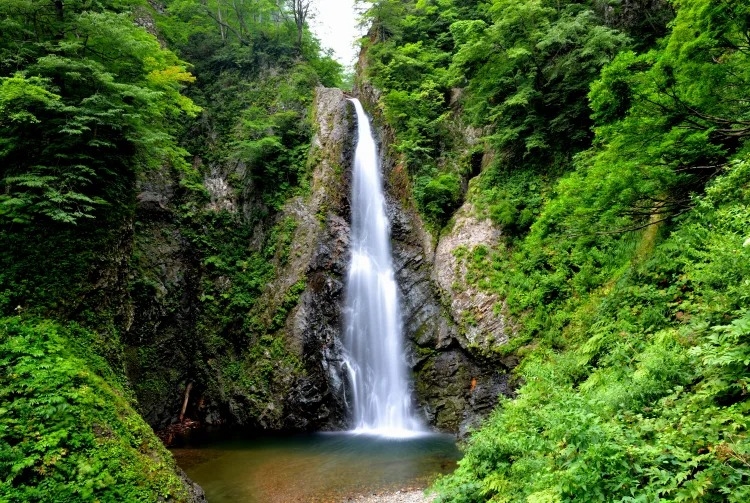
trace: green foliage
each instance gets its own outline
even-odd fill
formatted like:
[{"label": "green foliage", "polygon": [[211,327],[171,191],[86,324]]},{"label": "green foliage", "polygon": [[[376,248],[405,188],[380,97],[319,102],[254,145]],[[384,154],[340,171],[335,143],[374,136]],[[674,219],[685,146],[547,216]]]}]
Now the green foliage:
[{"label": "green foliage", "polygon": [[271,230],[260,250],[250,251],[247,244],[252,236],[250,227],[237,221],[237,217],[225,212],[220,213],[206,212],[200,220],[184,222],[183,232],[203,258],[205,275],[201,299],[203,310],[199,329],[226,338],[222,345],[248,337],[253,332],[263,328],[256,326],[248,314],[267,284],[276,274],[276,267],[285,262],[296,223],[292,220],[285,220]]},{"label": "green foliage", "polygon": [[[641,30],[621,9],[608,21],[597,5],[501,1],[489,5],[489,18],[459,21],[452,26],[453,37],[461,45],[453,59],[467,79],[466,110],[479,125],[490,116],[497,127],[489,140],[506,152],[471,182],[468,196],[481,217],[490,218],[506,232],[498,247],[461,251],[468,269],[467,282],[500,295],[521,329],[498,353],[515,352],[524,359],[515,372],[522,384],[515,399],[506,399],[466,446],[466,455],[456,473],[436,483],[440,501],[746,501],[750,494],[747,382],[749,369],[748,341],[750,160],[747,155],[748,44],[748,9],[743,2],[675,1],[676,17],[654,48],[637,41],[641,54],[628,50],[620,34],[596,24],[611,23],[623,29]],[[566,106],[565,119],[535,122],[535,99]],[[590,149],[585,94],[588,84],[594,136]],[[594,54],[586,52],[601,42],[605,49]],[[482,80],[477,78],[488,64],[494,65]],[[566,66],[555,69],[557,58]]]},{"label": "green foliage", "polygon": [[[269,335],[271,324],[258,328],[252,311],[263,289],[288,258],[295,223],[284,221],[268,231],[267,239],[251,251],[252,229],[265,229],[287,197],[305,192],[309,173],[306,158],[312,131],[307,115],[317,85],[339,85],[342,68],[319,48],[307,28],[292,22],[288,2],[170,0],[160,5],[142,0],[92,1],[0,0],[0,265],[0,313],[79,321],[97,334],[75,326],[33,321],[11,338],[14,353],[28,348],[39,367],[39,374],[15,381],[10,343],[1,334],[3,364],[0,428],[15,428],[12,438],[0,434],[0,501],[132,501],[185,500],[172,460],[132,409],[128,386],[132,386],[146,411],[154,399],[164,399],[187,375],[221,407],[240,397],[258,396],[245,413],[255,418],[283,391],[272,382],[282,369],[298,372],[298,363],[286,350],[283,338]],[[130,253],[132,235],[151,225],[166,232],[178,225],[173,237],[181,251],[186,249],[185,276],[198,275],[197,289],[163,294],[150,262]],[[180,180],[164,213],[135,212],[136,180],[144,171],[157,169],[145,179]],[[200,182],[217,168],[233,172],[229,178],[243,209],[242,216],[205,209],[208,193]],[[187,327],[174,341],[174,357],[165,364],[164,351],[147,336],[159,330],[149,317],[168,317],[187,305],[192,309]],[[121,330],[132,323],[132,303],[146,302],[144,334]],[[34,417],[33,404],[61,403],[60,417]],[[276,314],[280,319],[297,299],[304,284],[292,288]],[[49,383],[40,399],[34,377]],[[133,381],[126,384],[122,369],[126,358]],[[119,333],[130,335],[132,347],[123,347]],[[57,438],[46,454],[47,435]],[[89,347],[75,345],[85,335]],[[24,373],[33,362],[24,360]]]},{"label": "green foliage", "polygon": [[297,28],[286,16],[288,12],[282,3],[270,1],[222,1],[174,0],[167,3],[169,15],[157,18],[159,25],[181,55],[193,63],[198,82],[189,90],[191,97],[205,109],[202,117],[184,129],[184,142],[187,149],[201,158],[205,167],[238,165],[240,174],[233,184],[253,186],[252,198],[259,199],[271,210],[277,210],[291,194],[305,190],[308,172],[306,159],[312,134],[309,113],[316,85],[336,86],[340,84],[342,67],[328,55],[322,53],[318,43],[306,30],[301,48],[297,44]]},{"label": "green foliage", "polygon": [[641,55],[625,52],[603,71],[601,79],[592,86],[590,97],[597,128],[598,148],[582,161],[591,171],[586,178],[598,180],[595,195],[585,187],[580,192],[583,204],[606,213],[606,217],[596,219],[607,225],[626,214],[642,220],[649,214],[669,215],[684,210],[689,204],[690,192],[700,191],[706,182],[748,138],[746,119],[750,111],[746,103],[735,98],[750,89],[750,77],[746,35],[749,16],[747,7],[736,2],[726,2],[715,8],[709,2],[680,2],[670,35],[658,48]]},{"label": "green foliage", "polygon": [[[0,228],[0,240],[4,244],[0,250],[0,314],[4,316],[21,312],[52,318],[58,316],[79,321],[103,333],[109,333],[122,304],[112,300],[119,286],[116,282],[105,280],[107,273],[117,267],[117,253],[122,245],[121,236],[112,230],[122,230],[130,216],[131,206],[113,205],[96,220],[85,219],[73,226],[53,222]],[[114,334],[106,347],[110,354],[112,363],[116,364],[119,357],[118,338]],[[128,190],[128,186],[118,186],[119,190]]]},{"label": "green foliage", "polygon": [[204,394],[223,407],[230,407],[225,416],[246,424],[279,425],[283,419],[285,397],[293,377],[301,373],[302,365],[297,356],[288,349],[283,330],[289,312],[297,303],[306,286],[304,278],[294,284],[278,298],[268,288],[289,261],[297,221],[290,217],[280,219],[252,246],[254,226],[242,221],[241,216],[227,212],[206,211],[184,219],[180,227],[182,234],[189,240],[197,255],[201,258],[199,295],[194,313],[194,331],[182,345],[192,345],[195,349],[185,356],[187,360],[181,374],[165,376],[164,370],[150,368],[149,361],[160,359],[157,348],[146,346],[140,347],[131,365],[141,373],[135,392],[144,403],[153,403],[155,398],[163,395],[165,389],[152,389],[165,380],[171,387],[185,378],[185,372],[201,386]]},{"label": "green foliage", "polygon": [[0,37],[0,52],[16,54],[0,67],[0,109],[5,117],[0,122],[0,156],[3,166],[0,176],[5,189],[0,197],[0,217],[5,222],[28,223],[39,217],[74,224],[82,218],[93,218],[99,206],[117,200],[118,194],[106,190],[114,178],[132,176],[132,172],[169,163],[179,169],[190,169],[184,160],[186,152],[175,143],[175,121],[182,115],[194,116],[200,109],[179,93],[184,85],[194,80],[180,60],[171,52],[161,47],[156,38],[134,24],[132,14],[125,12],[116,13],[96,6],[89,10],[76,3],[66,5],[29,0],[0,4],[0,16],[17,32],[18,38]]},{"label": "green foliage", "polygon": [[[415,199],[428,220],[439,226],[444,225],[461,200],[453,197],[439,197],[426,202],[424,191],[433,178],[435,188],[446,186],[444,175],[465,177],[477,174],[476,170],[466,170],[446,153],[460,149],[466,121],[482,131],[486,148],[500,153],[495,162],[507,170],[532,169],[557,175],[569,170],[572,155],[590,146],[592,137],[587,96],[590,83],[597,78],[601,68],[631,42],[626,35],[608,26],[605,17],[592,2],[563,2],[500,0],[484,3],[449,0],[428,0],[415,2],[376,1],[366,15],[373,20],[372,38],[367,49],[367,75],[383,93],[380,102],[385,120],[395,131],[394,148],[412,176]],[[497,202],[493,211],[496,219],[516,228],[512,232],[523,232],[531,223],[532,215],[510,203],[503,209]]]},{"label": "green foliage", "polygon": [[[708,188],[706,195],[666,240],[658,244],[647,260],[637,261],[607,289],[592,295],[589,302],[571,301],[563,305],[570,318],[561,330],[530,352],[518,372],[524,383],[515,400],[505,400],[485,426],[473,437],[456,473],[438,482],[439,501],[653,501],[745,501],[750,493],[748,400],[745,391],[748,377],[748,270],[750,248],[743,246],[750,221],[750,160],[740,161]],[[552,344],[567,346],[564,352],[550,350]]]},{"label": "green foliage", "polygon": [[300,44],[298,28],[291,15],[289,2],[279,2],[272,0],[170,0],[166,2],[168,15],[158,17],[157,21],[161,31],[184,56],[195,65],[196,73],[206,77],[226,71],[239,71],[246,77],[261,77],[266,71],[311,65],[324,86],[335,86],[340,83],[342,68],[330,55],[323,52],[318,41],[311,34],[307,26],[303,27],[302,39]]},{"label": "green foliage", "polygon": [[281,304],[276,310],[273,317],[273,322],[268,329],[269,331],[281,329],[286,322],[290,310],[297,305],[300,297],[306,288],[307,285],[305,280],[300,280],[291,286],[289,290],[285,295]]},{"label": "green foliage", "polygon": [[19,317],[0,319],[0,362],[3,370],[0,377],[0,499],[10,502],[55,501],[149,502],[158,500],[187,501],[188,495],[176,474],[174,461],[146,423],[134,412],[131,402],[105,362],[91,352],[92,344],[98,339],[97,335],[74,324],[63,326],[47,320],[25,320]]},{"label": "green foliage", "polygon": [[[618,279],[632,261],[641,261],[661,238],[659,224],[690,209],[694,196],[733,152],[742,151],[744,128],[737,123],[720,132],[721,115],[742,118],[747,113],[745,101],[732,100],[720,80],[733,83],[731,89],[741,89],[746,55],[731,49],[723,35],[714,34],[713,42],[704,40],[701,45],[726,56],[726,65],[716,65],[708,52],[694,49],[693,35],[686,35],[687,26],[725,22],[723,32],[728,38],[737,37],[741,9],[723,17],[711,10],[701,12],[718,18],[715,22],[696,17],[697,2],[678,10],[673,31],[660,47],[640,56],[632,52],[623,52],[602,71],[601,78],[593,84],[590,96],[597,122],[595,146],[575,157],[576,171],[563,177],[550,194],[548,182],[536,181],[519,191],[518,181],[540,175],[524,174],[498,178],[493,169],[483,173],[472,196],[483,214],[506,226],[512,236],[529,230],[523,240],[496,251],[483,267],[489,272],[484,282],[504,295],[512,312],[524,319],[525,334],[555,333],[571,322],[570,310],[584,297]],[[705,78],[713,83],[721,102],[680,68],[684,66],[694,72],[712,73]],[[673,70],[665,71],[665,61],[672,61]],[[632,233],[643,228],[648,229],[642,237]],[[689,95],[692,101],[689,106],[683,104]]]},{"label": "green foliage", "polygon": [[500,226],[509,238],[521,236],[527,232],[532,224],[538,217],[550,191],[550,178],[532,170],[521,170],[505,171],[496,164],[487,168],[474,182],[471,192],[471,198],[476,204],[480,211],[479,218],[490,218],[494,224]]},{"label": "green foliage", "polygon": [[317,77],[310,67],[300,66],[295,67],[288,73],[275,78],[266,78],[251,90],[245,90],[243,97],[247,105],[240,113],[240,121],[235,125],[231,135],[233,139],[230,145],[231,158],[247,164],[250,178],[257,191],[262,195],[264,203],[276,209],[297,189],[307,183],[307,154],[309,150],[312,129],[307,117],[307,108],[311,104],[312,90],[318,82]]},{"label": "green foliage", "polygon": [[429,220],[436,223],[441,226],[445,223],[453,212],[459,207],[461,200],[461,180],[456,174],[450,173],[443,173],[433,178],[426,176],[421,177],[416,180],[414,191],[418,205]]},{"label": "green foliage", "polygon": [[466,110],[476,125],[488,125],[494,130],[488,139],[498,151],[511,153],[512,159],[545,166],[557,156],[565,157],[588,146],[590,137],[586,96],[590,82],[596,78],[601,67],[612,59],[629,42],[625,36],[604,26],[602,20],[584,4],[572,2],[497,0],[486,11],[492,24],[485,25],[482,21],[460,21],[451,30],[460,41],[449,72],[456,85],[467,86]]}]

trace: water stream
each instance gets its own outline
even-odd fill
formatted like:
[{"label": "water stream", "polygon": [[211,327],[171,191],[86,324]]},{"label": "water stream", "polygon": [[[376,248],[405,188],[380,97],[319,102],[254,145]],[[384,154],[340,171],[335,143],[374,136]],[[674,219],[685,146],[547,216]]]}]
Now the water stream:
[{"label": "water stream", "polygon": [[286,437],[201,441],[195,447],[172,449],[179,464],[191,478],[204,488],[210,503],[239,502],[248,503],[341,502],[354,495],[402,489],[424,488],[436,475],[452,471],[460,455],[453,437],[429,432],[413,409],[403,345],[403,330],[392,261],[389,231],[378,154],[369,121],[358,100],[352,100],[357,113],[358,133],[352,179],[351,262],[347,279],[344,318],[345,365],[352,389],[350,405],[354,427],[353,431]]},{"label": "water stream", "polygon": [[405,437],[424,432],[424,427],[414,413],[407,378],[407,368],[403,347],[403,330],[391,254],[389,224],[386,214],[379,158],[368,117],[358,99],[352,99],[357,115],[357,139],[352,177],[351,222],[351,261],[348,273],[344,314],[345,321],[344,344],[346,349],[345,362],[352,388],[352,412],[355,431],[393,437]]}]

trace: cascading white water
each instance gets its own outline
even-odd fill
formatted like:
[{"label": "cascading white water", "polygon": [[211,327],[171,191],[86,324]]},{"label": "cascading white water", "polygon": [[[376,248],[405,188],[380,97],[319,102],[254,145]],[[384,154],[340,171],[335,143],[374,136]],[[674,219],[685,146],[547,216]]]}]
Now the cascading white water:
[{"label": "cascading white water", "polygon": [[358,134],[354,160],[351,207],[352,216],[351,235],[351,262],[349,267],[346,290],[345,325],[346,366],[352,387],[352,408],[355,431],[390,436],[410,436],[424,430],[421,422],[415,417],[408,387],[406,365],[402,343],[403,333],[390,245],[389,226],[386,214],[378,154],[368,118],[358,100],[352,99],[357,115]]}]

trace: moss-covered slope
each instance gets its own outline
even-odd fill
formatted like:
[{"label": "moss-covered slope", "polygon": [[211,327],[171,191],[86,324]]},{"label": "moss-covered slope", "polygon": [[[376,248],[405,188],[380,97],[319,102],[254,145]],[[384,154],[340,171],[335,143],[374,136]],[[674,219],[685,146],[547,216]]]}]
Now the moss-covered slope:
[{"label": "moss-covered slope", "polygon": [[0,319],[0,452],[0,500],[10,502],[76,502],[93,501],[110,502],[199,501],[203,492],[179,476],[174,460],[134,408],[133,398],[105,360],[93,351],[103,343],[97,334],[76,324],[63,325],[47,320],[11,317]]}]

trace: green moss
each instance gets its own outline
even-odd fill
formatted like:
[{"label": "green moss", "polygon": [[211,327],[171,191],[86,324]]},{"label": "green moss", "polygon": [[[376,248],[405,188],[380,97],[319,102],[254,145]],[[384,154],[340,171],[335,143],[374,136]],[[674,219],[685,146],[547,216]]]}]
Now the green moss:
[{"label": "green moss", "polygon": [[290,310],[297,305],[300,296],[306,287],[306,279],[302,279],[292,285],[285,295],[282,302],[277,309],[273,317],[272,324],[266,329],[269,331],[273,331],[282,328],[286,321]]},{"label": "green moss", "polygon": [[107,363],[93,352],[89,342],[98,336],[74,324],[64,326],[51,321],[13,317],[0,319],[0,404],[0,500],[11,502],[44,501],[154,502],[158,500],[187,501],[187,493],[176,473],[176,466],[171,456],[133,408],[128,396]]},{"label": "green moss", "polygon": [[476,316],[476,314],[472,311],[467,310],[461,313],[461,321],[464,326],[472,327],[476,327],[478,323]]},{"label": "green moss", "polygon": [[260,422],[268,427],[280,427],[283,421],[284,404],[294,377],[303,373],[303,364],[296,356],[290,353],[282,336],[263,335],[248,348],[244,357],[238,358],[229,355],[220,357],[218,362],[220,370],[218,377],[219,383],[225,394],[224,399],[241,403],[243,408],[241,414],[245,421],[251,424]]},{"label": "green moss", "polygon": [[[437,355],[439,353],[435,349],[429,346],[425,347],[415,345],[416,352],[418,360],[424,359],[426,360],[433,356]],[[419,336],[423,335],[424,333],[423,331],[427,329],[427,328],[424,324],[420,329],[415,335],[415,339],[419,340]]]}]

